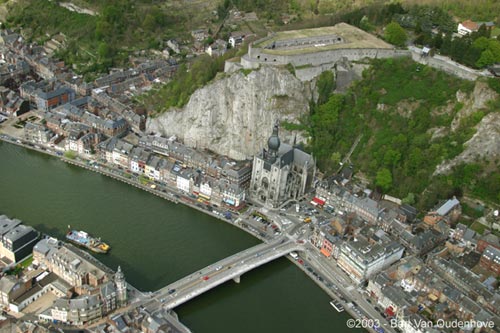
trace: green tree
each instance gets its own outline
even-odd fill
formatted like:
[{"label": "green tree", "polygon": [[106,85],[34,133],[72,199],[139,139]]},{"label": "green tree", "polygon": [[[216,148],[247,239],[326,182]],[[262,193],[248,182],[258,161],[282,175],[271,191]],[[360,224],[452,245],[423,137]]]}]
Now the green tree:
[{"label": "green tree", "polygon": [[476,65],[477,67],[482,68],[495,63],[495,58],[493,54],[490,50],[487,49],[482,52],[480,58],[477,60]]},{"label": "green tree", "polygon": [[392,180],[392,175],[390,171],[386,168],[382,168],[377,172],[376,177],[376,186],[380,187],[384,192],[391,188],[393,179]]},{"label": "green tree", "polygon": [[338,152],[333,152],[330,157],[330,160],[332,164],[333,168],[336,168],[339,164],[341,160],[341,154]]},{"label": "green tree", "polygon": [[388,42],[397,46],[404,46],[406,42],[407,38],[407,35],[405,30],[396,22],[391,22],[386,26],[384,34],[384,37]]},{"label": "green tree", "polygon": [[333,72],[329,71],[326,71],[321,73],[317,81],[318,100],[318,104],[324,104],[328,99],[334,87],[334,79]]},{"label": "green tree", "polygon": [[402,201],[402,202],[407,204],[412,205],[415,203],[415,197],[414,193],[412,193],[410,192]]}]

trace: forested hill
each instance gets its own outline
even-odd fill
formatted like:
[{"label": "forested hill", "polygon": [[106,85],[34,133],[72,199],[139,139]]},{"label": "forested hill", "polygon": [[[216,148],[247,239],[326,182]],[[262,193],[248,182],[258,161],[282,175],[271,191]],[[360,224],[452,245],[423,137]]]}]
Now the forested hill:
[{"label": "forested hill", "polygon": [[[328,174],[336,169],[340,160],[348,151],[359,134],[363,134],[361,141],[351,157],[355,169],[381,191],[403,198],[423,209],[431,208],[439,198],[466,194],[494,203],[500,202],[500,100],[500,80],[496,79],[474,82],[462,80],[404,58],[372,61],[372,66],[363,72],[363,79],[350,88],[346,94],[334,94],[321,97],[325,102],[312,107],[311,116],[303,120],[301,126],[309,132],[312,138],[309,148],[318,159],[319,167]],[[324,86],[330,75],[322,75],[317,86]],[[447,172],[440,174],[436,171],[438,166]]]}]

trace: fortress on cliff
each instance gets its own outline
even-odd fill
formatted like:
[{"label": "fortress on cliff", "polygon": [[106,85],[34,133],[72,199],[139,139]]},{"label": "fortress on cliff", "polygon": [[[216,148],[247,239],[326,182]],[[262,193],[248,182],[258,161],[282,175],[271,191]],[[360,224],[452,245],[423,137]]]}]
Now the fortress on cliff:
[{"label": "fortress on cliff", "polygon": [[331,68],[340,60],[344,59],[354,61],[366,58],[385,58],[399,56],[408,56],[408,51],[397,50],[391,45],[360,29],[345,23],[340,23],[335,26],[279,32],[254,42],[249,45],[248,53],[241,58],[240,63],[226,63],[226,71],[232,71],[239,68],[250,69],[255,69],[262,65],[285,65],[290,64],[294,66],[297,76],[303,80],[309,80],[318,75],[323,71]]},{"label": "fortress on cliff", "polygon": [[335,67],[337,73],[345,73],[349,76],[350,69],[345,67],[347,63],[367,58],[371,59],[378,58],[388,58],[405,56],[410,57],[415,61],[436,68],[465,79],[474,80],[479,76],[489,75],[456,63],[447,58],[436,55],[432,57],[422,55],[421,50],[414,47],[404,50],[398,49],[373,35],[358,28],[345,23],[339,23],[334,26],[309,29],[286,31],[278,32],[251,43],[247,53],[237,62],[226,61],[225,72],[231,72],[241,69],[256,69],[263,65],[284,65],[291,64],[294,68],[296,77],[303,81],[310,81],[324,71]]}]

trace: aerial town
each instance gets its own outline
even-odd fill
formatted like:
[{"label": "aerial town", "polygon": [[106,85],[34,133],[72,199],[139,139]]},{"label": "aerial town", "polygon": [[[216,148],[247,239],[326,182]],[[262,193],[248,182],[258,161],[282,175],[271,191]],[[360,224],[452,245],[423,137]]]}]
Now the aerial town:
[{"label": "aerial town", "polygon": [[[89,81],[53,55],[68,42],[63,34],[54,35],[43,45],[27,40],[19,30],[1,29],[0,34],[0,144],[38,152],[70,166],[75,166],[142,190],[177,207],[184,205],[259,239],[259,244],[215,262],[175,281],[167,281],[157,290],[140,290],[127,280],[127,271],[123,266],[109,267],[99,259],[113,251],[113,239],[101,240],[97,230],[93,235],[69,226],[64,240],[39,230],[14,216],[4,215],[0,200],[0,307],[0,332],[63,332],[78,329],[94,333],[141,332],[149,333],[192,332],[176,312],[177,307],[230,280],[245,287],[245,274],[279,258],[286,258],[329,297],[332,315],[349,314],[345,329],[362,329],[372,332],[436,333],[441,332],[500,332],[500,228],[499,203],[482,207],[485,213],[471,224],[463,224],[462,216],[474,200],[456,195],[434,202],[431,210],[421,212],[408,200],[387,194],[356,177],[356,166],[349,158],[360,142],[362,132],[330,174],[319,169],[316,156],[297,140],[297,134],[287,136],[283,118],[275,117],[260,130],[267,138],[255,155],[242,160],[191,144],[176,135],[165,135],[148,129],[148,113],[133,106],[135,98],[171,80],[181,67],[175,55],[186,51],[187,46],[173,39],[168,40],[164,52],[136,54],[131,61],[134,67],[114,69]],[[347,23],[339,23],[333,26],[273,33],[257,40],[251,31],[234,31],[226,41],[218,38],[204,44],[210,33],[204,28],[193,30],[189,54],[194,57],[202,53],[215,57],[249,42],[248,50],[243,56],[226,61],[224,74],[253,72],[264,66],[276,67],[293,66],[297,80],[311,81],[327,69],[335,67],[338,91],[351,85],[355,75],[352,64],[367,59],[409,58],[422,66],[429,66],[468,81],[483,79],[498,80],[499,70],[495,65],[482,70],[470,68],[440,56],[431,56],[427,47],[396,48],[377,37]],[[458,23],[457,34],[465,36],[493,23],[467,21]],[[256,14],[232,10],[229,16],[234,20],[257,20]],[[281,15],[288,22],[291,16]]]}]

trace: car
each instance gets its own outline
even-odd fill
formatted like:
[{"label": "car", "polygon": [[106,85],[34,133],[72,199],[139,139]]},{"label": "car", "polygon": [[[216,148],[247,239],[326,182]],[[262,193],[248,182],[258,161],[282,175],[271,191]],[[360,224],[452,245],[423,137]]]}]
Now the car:
[{"label": "car", "polygon": [[205,281],[209,279],[211,277],[208,276],[204,276],[202,279]]},{"label": "car", "polygon": [[216,269],[216,271],[218,271],[222,269],[222,266],[217,266]]},{"label": "car", "polygon": [[175,289],[170,289],[168,292],[168,294],[172,294],[177,290]]},{"label": "car", "polygon": [[299,264],[303,265],[304,263],[305,262],[301,259],[298,260]]},{"label": "car", "polygon": [[313,272],[313,269],[311,267],[307,267],[307,269],[309,272]]}]

